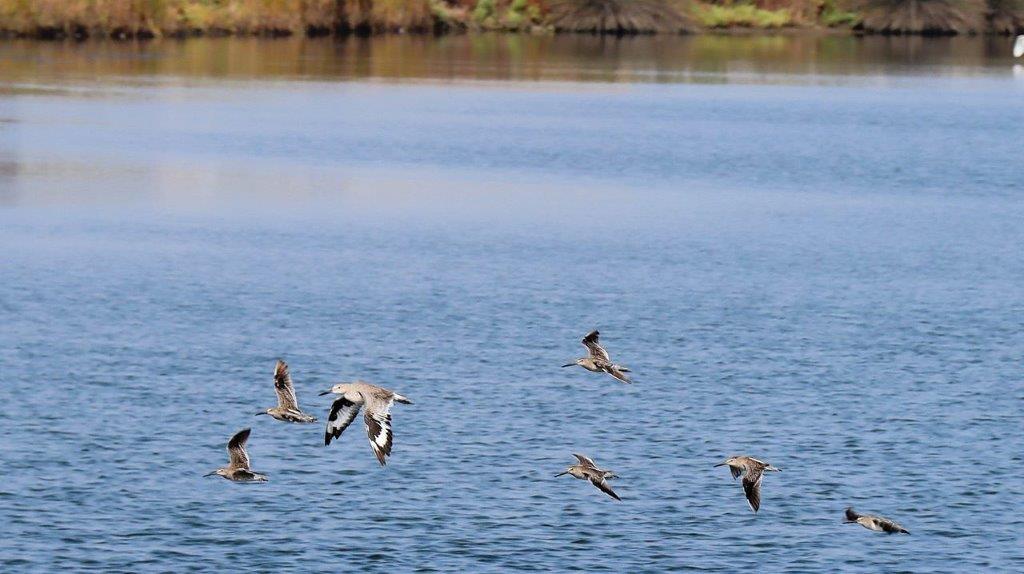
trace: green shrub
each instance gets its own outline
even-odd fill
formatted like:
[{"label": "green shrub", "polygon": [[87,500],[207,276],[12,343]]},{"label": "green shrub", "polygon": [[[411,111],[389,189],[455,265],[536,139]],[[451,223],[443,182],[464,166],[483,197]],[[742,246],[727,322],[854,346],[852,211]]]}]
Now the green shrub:
[{"label": "green shrub", "polygon": [[479,23],[483,23],[496,15],[496,0],[479,0],[476,5],[472,13],[473,20]]},{"label": "green shrub", "polygon": [[696,13],[699,23],[708,28],[726,28],[737,27],[767,29],[786,27],[792,25],[792,15],[787,9],[769,10],[761,9],[751,4],[741,4],[732,6],[712,5],[704,5],[697,8]]},{"label": "green shrub", "polygon": [[855,12],[847,10],[836,0],[824,0],[819,18],[821,24],[830,27],[850,27],[854,26],[860,22],[860,15]]}]

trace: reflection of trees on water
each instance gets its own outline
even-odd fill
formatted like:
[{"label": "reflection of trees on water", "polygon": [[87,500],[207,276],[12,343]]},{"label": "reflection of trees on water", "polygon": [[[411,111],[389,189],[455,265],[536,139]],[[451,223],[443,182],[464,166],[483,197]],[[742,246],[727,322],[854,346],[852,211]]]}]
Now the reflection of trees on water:
[{"label": "reflection of trees on water", "polygon": [[[13,151],[0,148],[0,206],[6,206],[13,205],[16,201],[15,181],[18,175],[19,167],[16,155]],[[0,141],[10,142],[12,138],[10,132],[16,120],[9,118],[0,117]],[[4,97],[4,91],[0,90],[0,98]]]},{"label": "reflection of trees on water", "polygon": [[143,82],[148,77],[162,76],[161,81],[186,81],[193,78],[245,79],[395,79],[627,81],[683,81],[732,74],[882,74],[897,68],[905,74],[908,66],[928,65],[930,74],[938,68],[957,68],[955,73],[996,63],[1009,52],[1003,37],[837,36],[779,35],[773,36],[630,36],[473,34],[441,36],[391,36],[306,39],[302,38],[276,39],[221,38],[153,41],[146,43],[88,43],[13,41],[2,48],[5,64],[0,77],[9,82],[86,79],[114,75]]},{"label": "reflection of trees on water", "polygon": [[[18,163],[6,153],[0,153],[0,205],[5,206],[13,205],[16,203],[15,180],[18,173]],[[0,131],[2,131],[2,125],[0,125]]]}]

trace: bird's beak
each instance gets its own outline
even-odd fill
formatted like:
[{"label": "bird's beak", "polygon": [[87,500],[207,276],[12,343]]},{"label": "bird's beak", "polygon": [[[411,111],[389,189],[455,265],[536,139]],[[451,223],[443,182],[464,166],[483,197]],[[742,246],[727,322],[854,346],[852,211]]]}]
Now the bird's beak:
[{"label": "bird's beak", "polygon": [[714,465],[714,467],[718,467],[726,465],[726,463],[721,463]]},{"label": "bird's beak", "polygon": [[331,389],[329,389],[319,393],[319,396],[322,396],[330,394],[332,392]]},{"label": "bird's beak", "polygon": [[566,364],[561,366],[562,368],[575,366],[575,363],[569,363],[571,364]]},{"label": "bird's beak", "polygon": [[254,416],[266,415],[269,413],[263,412],[258,412],[257,414],[256,412]]},{"label": "bird's beak", "polygon": [[202,476],[204,477],[208,477],[211,476],[216,475],[216,471],[215,471],[208,473]]},{"label": "bird's beak", "polygon": [[566,471],[555,475],[555,477],[559,477],[568,474],[568,471]]}]

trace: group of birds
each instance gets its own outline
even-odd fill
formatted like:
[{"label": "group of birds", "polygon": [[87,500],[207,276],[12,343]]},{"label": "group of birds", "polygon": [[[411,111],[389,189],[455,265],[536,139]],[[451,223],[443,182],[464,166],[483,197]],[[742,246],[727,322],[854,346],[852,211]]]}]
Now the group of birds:
[{"label": "group of birds", "polygon": [[[409,399],[388,389],[360,381],[336,384],[319,395],[338,395],[330,407],[324,438],[325,446],[338,439],[362,409],[365,428],[371,448],[379,463],[384,466],[392,451],[393,437],[390,411],[395,402],[411,404]],[[748,456],[733,456],[714,466],[727,466],[734,480],[742,476],[742,487],[749,506],[755,514],[761,506],[761,483],[766,472],[780,472],[778,468],[767,462]],[[304,412],[299,408],[287,363],[278,359],[274,372],[274,383],[279,405],[255,414],[268,415],[277,420],[293,423],[316,423],[317,418]],[[268,477],[252,470],[245,446],[251,432],[249,427],[233,435],[228,443],[229,465],[204,476],[217,475],[236,482],[266,482]],[[630,383],[630,369],[614,363],[599,341],[599,332],[594,330],[583,337],[582,344],[588,349],[588,355],[562,367],[579,366],[591,372],[603,372],[626,384]],[[572,453],[578,462],[555,476],[569,475],[578,479],[590,481],[597,489],[618,501],[622,498],[608,485],[608,480],[618,477],[613,471],[602,469],[587,455]],[[859,514],[851,507],[845,510],[845,523],[855,523],[874,531],[910,534],[907,530],[893,520],[875,515]]]},{"label": "group of birds", "polygon": [[[330,408],[324,439],[325,447],[337,439],[363,409],[364,422],[371,448],[380,464],[386,466],[386,459],[391,453],[393,441],[390,410],[394,402],[412,404],[408,398],[384,388],[360,381],[348,383],[339,383],[320,393],[321,396],[331,394],[339,395]],[[255,415],[268,415],[277,420],[292,423],[317,423],[317,418],[302,411],[299,407],[288,366],[284,361],[278,359],[274,372],[274,384],[279,404]],[[204,476],[218,475],[230,480],[240,482],[267,482],[267,476],[250,469],[250,461],[245,447],[252,428],[246,428],[233,435],[227,445],[229,464]]]}]

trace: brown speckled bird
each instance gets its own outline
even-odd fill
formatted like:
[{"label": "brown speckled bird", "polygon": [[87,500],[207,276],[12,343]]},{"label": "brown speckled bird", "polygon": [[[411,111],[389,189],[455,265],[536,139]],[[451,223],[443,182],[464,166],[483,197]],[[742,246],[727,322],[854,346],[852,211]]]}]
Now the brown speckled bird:
[{"label": "brown speckled bird", "polygon": [[743,475],[742,485],[749,506],[755,513],[759,510],[761,498],[761,482],[765,471],[781,471],[779,469],[766,462],[747,456],[735,456],[713,466],[728,466],[734,479]]}]

